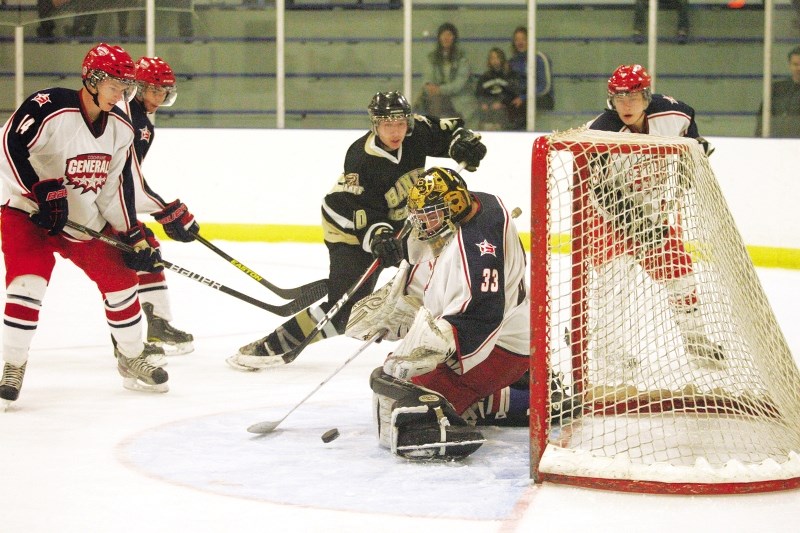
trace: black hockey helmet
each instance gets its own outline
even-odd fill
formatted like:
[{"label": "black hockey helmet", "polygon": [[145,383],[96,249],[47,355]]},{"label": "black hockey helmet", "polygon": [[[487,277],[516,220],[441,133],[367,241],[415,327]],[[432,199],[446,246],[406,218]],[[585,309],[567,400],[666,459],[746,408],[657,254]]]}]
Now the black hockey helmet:
[{"label": "black hockey helmet", "polygon": [[368,110],[372,125],[373,132],[377,135],[377,127],[380,122],[387,121],[406,120],[408,125],[407,136],[412,133],[414,122],[411,106],[405,96],[398,91],[390,91],[388,92],[378,92],[372,98],[368,106]]}]

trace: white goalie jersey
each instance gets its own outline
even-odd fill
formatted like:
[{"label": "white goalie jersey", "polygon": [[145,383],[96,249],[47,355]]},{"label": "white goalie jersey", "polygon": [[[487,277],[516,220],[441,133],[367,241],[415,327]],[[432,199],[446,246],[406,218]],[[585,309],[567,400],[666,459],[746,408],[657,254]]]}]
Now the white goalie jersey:
[{"label": "white goalie jersey", "polygon": [[[408,277],[406,293],[421,298],[423,305],[432,315],[449,323],[452,329],[456,344],[456,372],[464,373],[483,362],[496,345],[514,354],[522,355],[529,353],[529,315],[526,258],[515,224],[499,198],[485,193],[473,192],[473,196],[480,202],[480,212],[464,226],[459,228],[446,244],[436,258],[419,262],[413,266]],[[409,257],[415,257],[420,251],[413,249],[427,244],[409,239]]]}]

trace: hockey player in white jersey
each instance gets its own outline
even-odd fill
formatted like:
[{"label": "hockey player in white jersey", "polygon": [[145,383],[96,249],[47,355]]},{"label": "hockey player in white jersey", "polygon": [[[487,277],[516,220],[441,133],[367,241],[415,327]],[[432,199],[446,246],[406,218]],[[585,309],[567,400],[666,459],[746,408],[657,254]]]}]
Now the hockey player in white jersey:
[{"label": "hockey player in white jersey", "polygon": [[[725,359],[723,348],[708,337],[700,303],[691,255],[687,252],[678,219],[670,214],[671,200],[662,196],[662,185],[669,172],[659,171],[663,166],[645,156],[618,156],[594,161],[592,193],[598,216],[593,217],[591,234],[594,264],[602,274],[611,268],[613,259],[623,254],[634,255],[653,280],[663,285],[669,295],[669,302],[682,335],[687,352],[702,366],[719,367]],[[608,80],[608,108],[588,124],[590,129],[609,131],[695,138],[703,147],[707,156],[714,149],[699,133],[694,117],[695,111],[688,105],[671,97],[651,92],[651,77],[641,65],[620,65]],[[623,349],[618,346],[599,346],[600,351],[617,352]],[[609,320],[610,313],[600,319]]]},{"label": "hockey player in white jersey", "polygon": [[[141,57],[136,63],[136,94],[130,102],[122,102],[133,124],[134,132],[132,168],[135,197],[136,213],[150,214],[162,225],[166,233],[171,239],[182,242],[192,242],[199,226],[185,204],[178,199],[168,202],[152,189],[144,176],[142,165],[155,137],[154,124],[150,119],[160,107],[172,106],[177,96],[176,78],[173,71],[167,62],[157,57]],[[147,342],[160,347],[169,347],[168,354],[185,354],[193,351],[193,336],[172,326],[173,316],[169,298],[166,277],[163,271],[155,272],[139,272],[139,298],[147,320]]]},{"label": "hockey player in white jersey", "polygon": [[[40,310],[55,263],[55,253],[73,262],[96,284],[102,295],[106,317],[114,342],[118,368],[125,388],[167,392],[168,373],[147,363],[144,351],[136,271],[163,269],[159,252],[152,247],[135,215],[129,151],[134,135],[129,118],[115,106],[121,99],[130,99],[135,91],[135,68],[132,59],[121,47],[101,43],[90,50],[84,60],[82,70],[83,89],[50,88],[38,91],[27,98],[3,127],[3,152],[0,156],[0,178],[4,187],[0,227],[6,272],[6,298],[2,341],[4,366],[0,389],[0,397],[6,404],[17,400],[25,373],[30,345],[38,324]],[[124,253],[65,226],[69,219],[94,230],[111,233],[131,246],[133,251]]]},{"label": "hockey player in white jersey", "polygon": [[433,167],[420,176],[409,193],[408,206],[414,229],[408,243],[409,262],[404,262],[391,282],[354,306],[346,332],[349,336],[366,339],[385,329],[387,340],[402,340],[371,377],[380,443],[399,455],[413,459],[460,458],[475,452],[484,440],[479,431],[462,417],[477,402],[522,379],[529,367],[529,305],[526,286],[526,257],[514,223],[499,197],[486,193],[470,192],[460,175],[451,169]]}]

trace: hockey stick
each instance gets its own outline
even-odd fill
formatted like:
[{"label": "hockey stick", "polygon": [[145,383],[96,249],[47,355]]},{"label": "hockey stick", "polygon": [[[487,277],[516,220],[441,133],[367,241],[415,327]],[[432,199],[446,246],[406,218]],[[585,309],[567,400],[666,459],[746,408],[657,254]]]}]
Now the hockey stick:
[{"label": "hockey stick", "polygon": [[[293,301],[281,306],[274,306],[253,298],[201,275],[162,259],[163,263],[169,270],[195,281],[258,307],[276,315],[284,317],[291,316],[308,307],[303,302]],[[71,228],[90,236],[124,252],[133,252],[133,247],[114,238],[75,222],[69,220],[66,225]]]},{"label": "hockey stick", "polygon": [[[281,356],[285,364],[291,363],[312,341],[316,336],[334,317],[341,309],[362,286],[378,269],[381,264],[381,258],[376,258],[364,273],[330,309],[303,340],[300,344]],[[404,225],[395,236],[398,240],[403,238],[411,231],[411,222],[407,219]]]},{"label": "hockey stick", "polygon": [[337,374],[354,359],[362,353],[372,344],[381,341],[388,331],[384,329],[376,333],[366,341],[362,345],[357,351],[350,356],[335,370],[305,397],[293,407],[280,419],[276,421],[264,421],[253,424],[247,428],[247,432],[258,434],[266,434],[275,430],[284,420]]},{"label": "hockey stick", "polygon": [[304,308],[323,298],[327,293],[327,279],[318,280],[295,288],[285,289],[279,287],[271,283],[254,271],[242,263],[232,257],[209,241],[197,233],[194,233],[195,239],[221,257],[278,296],[288,300],[295,300]]},{"label": "hockey stick", "polygon": [[[298,355],[309,345],[316,336],[333,318],[350,299],[353,295],[378,269],[381,263],[381,258],[376,258],[366,271],[334,305],[330,309],[303,340],[300,344],[282,355],[283,363],[288,364],[295,360]],[[410,219],[407,218],[403,226],[395,236],[395,238],[400,239],[404,238],[411,230],[412,225]],[[466,166],[466,162],[461,162],[458,166],[458,172],[462,171]]]}]

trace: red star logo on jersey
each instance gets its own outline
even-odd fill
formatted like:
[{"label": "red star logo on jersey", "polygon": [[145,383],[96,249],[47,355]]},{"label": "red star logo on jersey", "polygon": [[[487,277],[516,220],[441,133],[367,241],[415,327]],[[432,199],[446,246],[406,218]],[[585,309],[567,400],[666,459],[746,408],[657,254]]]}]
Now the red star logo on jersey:
[{"label": "red star logo on jersey", "polygon": [[151,141],[150,140],[151,134],[150,130],[146,127],[143,127],[143,128],[139,130],[141,135],[140,136],[140,140],[147,142]]},{"label": "red star logo on jersey", "polygon": [[51,102],[49,95],[49,93],[38,93],[31,99],[36,102],[40,105],[40,109],[44,104]]},{"label": "red star logo on jersey", "polygon": [[664,98],[668,101],[672,103],[674,105],[678,103],[678,102],[674,97],[668,96],[665,95]]},{"label": "red star logo on jersey", "polygon": [[496,246],[490,243],[485,239],[480,243],[476,243],[480,251],[482,257],[484,255],[490,254],[496,257]]}]

